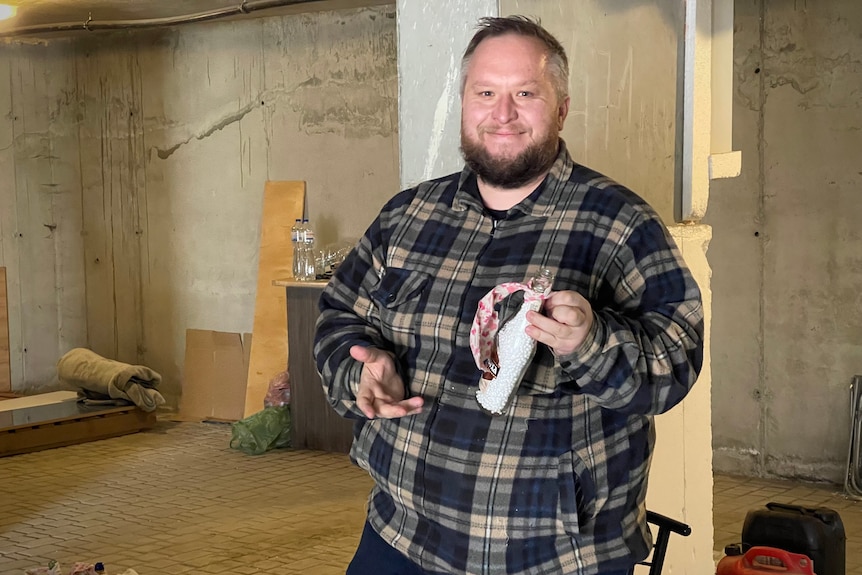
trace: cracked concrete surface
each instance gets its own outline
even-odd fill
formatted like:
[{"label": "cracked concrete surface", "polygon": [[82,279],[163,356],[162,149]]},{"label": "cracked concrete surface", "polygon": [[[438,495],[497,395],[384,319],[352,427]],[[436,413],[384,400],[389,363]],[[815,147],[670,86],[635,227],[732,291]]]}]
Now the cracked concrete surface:
[{"label": "cracked concrete surface", "polygon": [[262,194],[266,180],[303,180],[307,182],[306,214],[316,226],[320,245],[359,238],[380,207],[398,188],[396,29],[394,6],[380,7],[268,17],[183,27],[50,38],[37,43],[7,42],[0,54],[0,99],[0,171],[10,176],[0,181],[0,262],[8,271],[12,379],[17,392],[56,388],[55,360],[71,347],[86,346],[106,357],[152,367],[164,375],[165,394],[174,405],[180,392],[186,328],[202,328],[235,333],[251,332],[255,299]]}]

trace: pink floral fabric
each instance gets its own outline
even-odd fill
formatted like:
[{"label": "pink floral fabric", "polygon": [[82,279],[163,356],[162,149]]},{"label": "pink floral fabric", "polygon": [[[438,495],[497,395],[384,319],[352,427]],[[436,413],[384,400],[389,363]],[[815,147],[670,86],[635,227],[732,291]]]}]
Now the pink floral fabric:
[{"label": "pink floral fabric", "polygon": [[524,290],[524,303],[547,299],[551,294],[550,290],[544,293],[534,291],[526,284],[515,282],[508,282],[500,284],[487,293],[479,302],[470,333],[470,347],[477,367],[487,374],[491,374],[488,367],[488,359],[492,363],[497,364],[495,339],[500,326],[498,314],[495,308],[496,304],[518,290]]}]

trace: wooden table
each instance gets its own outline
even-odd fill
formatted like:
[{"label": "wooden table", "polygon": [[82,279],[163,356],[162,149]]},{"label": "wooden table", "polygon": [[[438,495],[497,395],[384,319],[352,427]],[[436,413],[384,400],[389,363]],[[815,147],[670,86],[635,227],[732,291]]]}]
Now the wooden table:
[{"label": "wooden table", "polygon": [[326,281],[298,281],[290,278],[273,281],[274,285],[285,287],[287,303],[288,345],[288,372],[290,377],[292,442],[293,448],[347,453],[352,443],[352,421],[339,416],[330,405],[323,389],[313,356],[313,340],[316,321],[319,315],[318,302]]}]

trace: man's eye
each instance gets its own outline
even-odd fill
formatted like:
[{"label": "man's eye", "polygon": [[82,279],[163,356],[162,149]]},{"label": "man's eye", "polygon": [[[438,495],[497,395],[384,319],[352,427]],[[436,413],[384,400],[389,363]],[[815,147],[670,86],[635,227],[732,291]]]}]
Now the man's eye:
[{"label": "man's eye", "polygon": [[533,95],[533,93],[529,91],[522,91],[518,92],[518,95],[522,97],[529,97]]},{"label": "man's eye", "polygon": [[483,96],[488,97],[493,95],[493,92],[487,90],[485,91],[480,92],[480,95]]}]

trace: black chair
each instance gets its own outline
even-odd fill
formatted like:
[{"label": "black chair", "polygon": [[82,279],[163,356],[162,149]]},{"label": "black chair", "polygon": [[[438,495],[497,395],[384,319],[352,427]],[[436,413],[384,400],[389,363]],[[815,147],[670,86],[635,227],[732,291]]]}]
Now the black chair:
[{"label": "black chair", "polygon": [[639,563],[641,565],[650,566],[649,575],[658,575],[661,573],[667,549],[668,543],[671,533],[676,533],[682,536],[688,536],[691,532],[690,526],[655,512],[647,510],[647,522],[658,527],[658,533],[654,535],[653,551],[650,560]]}]

